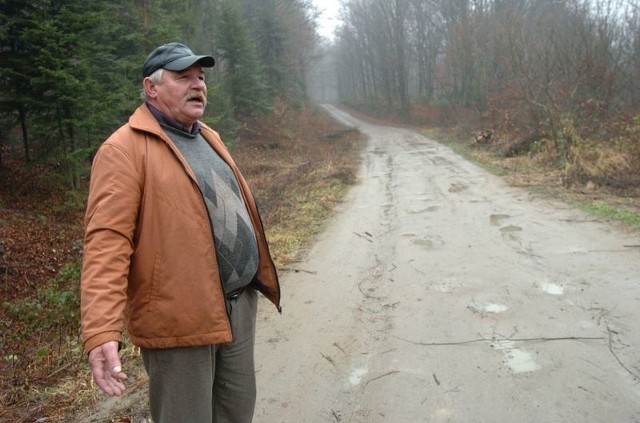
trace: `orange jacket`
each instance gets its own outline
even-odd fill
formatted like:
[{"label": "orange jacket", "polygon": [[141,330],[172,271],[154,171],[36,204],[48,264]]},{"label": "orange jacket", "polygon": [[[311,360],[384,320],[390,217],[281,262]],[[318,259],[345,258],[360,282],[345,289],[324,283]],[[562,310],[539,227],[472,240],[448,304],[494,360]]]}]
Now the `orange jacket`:
[{"label": "orange jacket", "polygon": [[[222,289],[209,216],[193,172],[180,152],[160,126],[145,104],[141,105],[125,124],[103,143],[94,159],[85,220],[85,242],[81,283],[81,319],[83,348],[87,352],[108,341],[120,341],[126,319],[131,340],[135,345],[147,348],[166,348],[231,342],[232,336]],[[230,166],[236,176],[255,229],[260,257],[255,285],[280,311],[280,290],[276,270],[271,258],[257,206],[246,182],[217,133],[203,123],[202,135]]]}]

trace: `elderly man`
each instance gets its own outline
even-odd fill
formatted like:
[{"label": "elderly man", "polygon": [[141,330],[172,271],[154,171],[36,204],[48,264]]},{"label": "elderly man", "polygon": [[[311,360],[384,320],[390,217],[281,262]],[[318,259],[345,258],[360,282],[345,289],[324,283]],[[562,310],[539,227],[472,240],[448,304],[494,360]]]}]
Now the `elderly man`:
[{"label": "elderly man", "polygon": [[83,344],[97,385],[109,395],[122,395],[126,378],[118,354],[125,320],[132,343],[140,347],[149,380],[150,410],[155,423],[180,422],[200,423],[223,422],[252,422],[256,396],[254,356],[255,328],[258,290],[280,309],[280,291],[278,279],[255,201],[245,180],[216,132],[199,121],[208,103],[204,69],[215,65],[214,57],[195,54],[184,44],[169,43],[155,49],[143,64],[143,84],[145,103],[136,110],[126,123],[102,144],[94,158],[85,222],[85,242],[81,287],[81,316]]}]

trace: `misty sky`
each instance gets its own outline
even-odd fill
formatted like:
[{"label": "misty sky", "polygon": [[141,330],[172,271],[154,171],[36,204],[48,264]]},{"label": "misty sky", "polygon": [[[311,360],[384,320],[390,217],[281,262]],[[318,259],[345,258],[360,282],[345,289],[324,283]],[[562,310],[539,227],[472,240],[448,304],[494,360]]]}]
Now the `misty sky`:
[{"label": "misty sky", "polygon": [[340,5],[340,0],[313,0],[314,3],[322,13],[318,21],[319,25],[319,32],[323,37],[332,38],[333,29],[337,23],[337,16]]}]

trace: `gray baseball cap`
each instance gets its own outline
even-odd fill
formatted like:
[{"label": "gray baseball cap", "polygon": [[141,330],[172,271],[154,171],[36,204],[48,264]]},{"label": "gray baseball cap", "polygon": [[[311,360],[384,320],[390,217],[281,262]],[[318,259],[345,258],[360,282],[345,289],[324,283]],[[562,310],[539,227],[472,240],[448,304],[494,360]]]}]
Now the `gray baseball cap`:
[{"label": "gray baseball cap", "polygon": [[148,55],[143,66],[143,77],[147,77],[160,68],[176,71],[181,71],[188,68],[197,62],[203,67],[212,67],[216,64],[213,56],[203,55],[196,55],[185,45],[180,43],[172,42],[158,47]]}]

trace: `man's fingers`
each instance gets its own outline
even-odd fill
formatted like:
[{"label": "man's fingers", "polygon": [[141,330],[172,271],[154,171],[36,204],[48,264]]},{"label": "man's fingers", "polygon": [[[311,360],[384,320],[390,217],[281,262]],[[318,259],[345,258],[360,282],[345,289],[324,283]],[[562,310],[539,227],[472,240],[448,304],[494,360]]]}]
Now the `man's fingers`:
[{"label": "man's fingers", "polygon": [[122,371],[122,366],[119,364],[117,364],[113,366],[109,365],[109,369],[108,371],[111,376],[116,377],[119,379],[122,379],[122,375],[125,375]]},{"label": "man's fingers", "polygon": [[108,367],[108,372],[114,375],[120,373],[122,370],[122,366],[118,354],[118,342],[112,341],[107,343],[102,346],[102,350]]},{"label": "man's fingers", "polygon": [[113,395],[120,396],[125,390],[125,385],[121,382],[127,379],[127,375],[122,372],[122,366],[117,352],[118,343],[114,341],[108,342],[92,350],[89,355],[89,359],[95,381],[99,388],[109,395]]},{"label": "man's fingers", "polygon": [[106,393],[110,395],[121,395],[126,389],[122,381],[126,379],[126,375],[124,373],[120,373],[113,377],[109,372],[105,372],[102,377],[95,377],[96,384]]},{"label": "man's fingers", "polygon": [[127,379],[127,375],[122,371],[122,369],[121,365],[115,365],[111,370],[111,375],[113,378],[119,382]]},{"label": "man's fingers", "polygon": [[112,382],[102,381],[102,384],[98,383],[99,388],[109,395],[114,396],[119,396],[125,391],[125,387],[122,383],[118,381],[116,382]]}]

